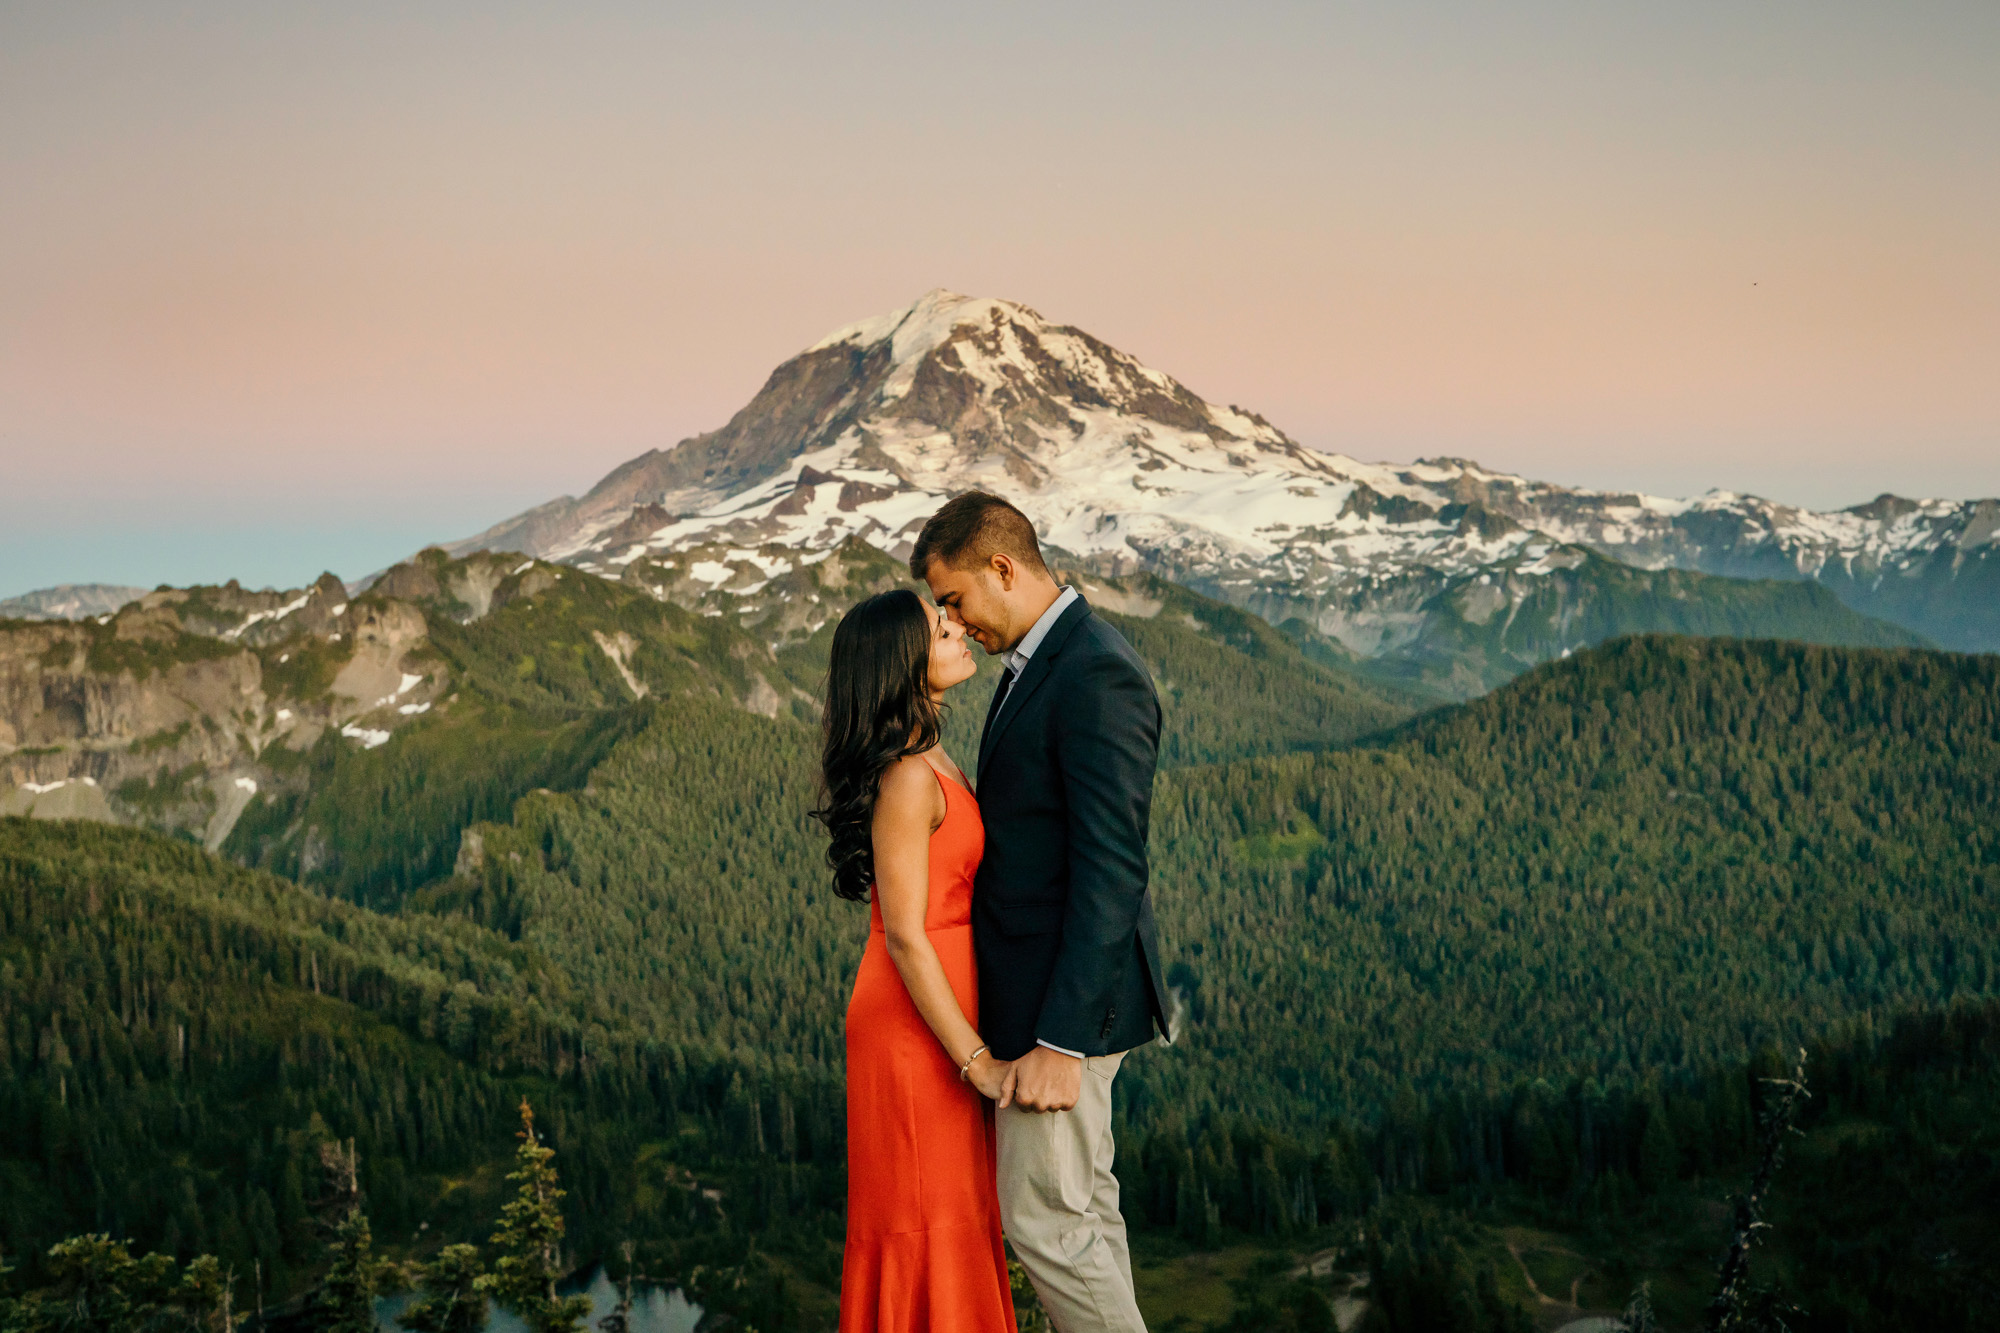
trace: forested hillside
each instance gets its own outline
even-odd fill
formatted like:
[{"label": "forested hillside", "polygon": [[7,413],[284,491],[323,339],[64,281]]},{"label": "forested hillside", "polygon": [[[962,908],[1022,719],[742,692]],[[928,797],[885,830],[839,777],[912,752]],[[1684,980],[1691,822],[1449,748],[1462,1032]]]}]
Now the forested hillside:
[{"label": "forested hillside", "polygon": [[[1830,649],[1764,642],[1631,638],[1537,669],[1484,700],[1392,725],[1405,709],[1249,619],[1124,584],[1119,622],[1150,657],[1170,704],[1168,765],[1155,796],[1155,894],[1184,1029],[1177,1049],[1139,1051],[1120,1081],[1125,1175],[1135,1218],[1205,1245],[1228,1233],[1281,1234],[1362,1214],[1382,1192],[1521,1189],[1571,1210],[1611,1210],[1722,1165],[1741,1142],[1753,1095],[1715,1075],[1772,1046],[2000,991],[2000,661],[1915,650]],[[651,1233],[672,1262],[749,1263],[748,1236],[808,1295],[837,1275],[841,1016],[866,916],[829,895],[811,827],[813,728],[795,712],[766,716],[691,685],[573,718],[575,745],[521,750],[573,788],[532,791],[461,839],[440,835],[481,810],[454,794],[477,747],[428,751],[419,726],[320,785],[330,865],[377,867],[355,880],[310,874],[333,898],[146,833],[0,822],[0,981],[11,1131],[0,1151],[9,1200],[0,1241],[17,1254],[87,1226],[298,1266],[287,1173],[320,1133],[358,1136],[391,1238],[426,1220],[448,1231],[485,1207],[519,1090],[549,1102],[585,1245]],[[558,710],[561,676],[522,674],[551,700],[495,697],[481,707]],[[965,760],[989,686],[977,683],[951,724]],[[784,688],[815,671],[810,642],[781,653]],[[559,656],[590,682],[609,657]]]},{"label": "forested hillside", "polygon": [[[506,817],[517,799],[537,789],[579,789],[617,741],[645,730],[661,700],[682,704],[655,739],[698,738],[747,714],[799,724],[778,730],[795,737],[811,727],[833,621],[791,642],[767,643],[738,622],[755,612],[706,617],[654,599],[639,588],[578,575],[525,585],[475,617],[449,590],[462,568],[433,551],[390,572],[377,586],[420,611],[428,628],[422,649],[453,685],[433,712],[400,724],[391,742],[365,747],[330,729],[303,753],[272,746],[263,758],[270,771],[222,846],[229,855],[358,902],[385,908],[452,873],[466,826]],[[1158,669],[1169,710],[1163,762],[1179,765],[1329,746],[1390,726],[1415,712],[1422,698],[1368,683],[1338,660],[1316,661],[1255,617],[1152,578],[1090,584]],[[905,572],[871,547],[796,574],[831,604],[908,582]],[[982,658],[983,678],[955,696],[949,738],[969,763],[997,665]],[[736,789],[751,791],[765,778],[744,772]]]},{"label": "forested hillside", "polygon": [[244,810],[223,849],[237,859],[282,873],[356,902],[385,907],[452,872],[464,826],[481,819],[504,818],[518,798],[538,788],[580,787],[616,741],[644,729],[652,702],[668,696],[695,696],[718,708],[789,714],[805,697],[788,687],[767,646],[731,623],[658,602],[636,589],[576,574],[507,586],[476,616],[451,591],[463,567],[430,551],[378,581],[376,595],[420,610],[428,627],[422,649],[452,682],[452,694],[379,745],[363,745],[330,730],[304,753],[270,752],[274,773]]},{"label": "forested hillside", "polygon": [[1483,700],[1422,719],[1387,746],[1194,770],[1164,778],[1153,847],[1162,929],[1192,1012],[1186,1049],[1133,1064],[1132,1087],[1177,1104],[1350,1114],[1381,1103],[1399,1088],[1474,1087],[1524,1076],[1634,1079],[1740,1057],[1767,1039],[1801,1039],[1842,1018],[2000,991],[2000,659],[1913,651],[1844,650],[1762,642],[1640,638],[1544,667]]},{"label": "forested hillside", "polygon": [[323,1141],[353,1139],[376,1236],[393,1247],[484,1234],[500,1201],[517,1102],[529,1095],[559,1156],[573,1211],[571,1237],[584,1255],[639,1238],[680,1267],[703,1262],[725,1281],[755,1259],[745,1244],[755,1234],[782,1245],[788,1215],[803,1214],[817,1255],[823,1218],[839,1210],[839,1103],[823,1097],[770,1098],[735,1067],[649,1046],[593,1016],[562,971],[528,948],[468,924],[424,916],[384,917],[229,864],[174,839],[98,825],[5,820],[0,825],[0,1250],[33,1281],[46,1248],[65,1235],[101,1230],[180,1259],[213,1252],[245,1282],[258,1271],[274,1304],[312,1277],[324,1237],[313,1225]]},{"label": "forested hillside", "polygon": [[[1183,1049],[1142,1054],[1125,1079],[1132,1115],[1247,1111],[1288,1126],[1330,1115],[1367,1115],[1402,1089],[1476,1088],[1526,1075],[1632,1080],[1742,1057],[1766,1040],[1806,1036],[1852,1014],[1920,1006],[2000,988],[2000,664],[1989,658],[1730,641],[1633,639],[1538,670],[1488,699],[1424,720],[1382,746],[1183,768],[1163,775],[1156,803],[1154,882],[1173,982],[1187,1000]],[[845,981],[862,941],[862,916],[825,895],[818,845],[800,814],[810,801],[811,734],[786,723],[670,706],[658,724],[614,752],[583,793],[530,800],[511,826],[486,826],[480,870],[430,901],[528,941],[650,1035],[830,1069],[837,1058]]]}]

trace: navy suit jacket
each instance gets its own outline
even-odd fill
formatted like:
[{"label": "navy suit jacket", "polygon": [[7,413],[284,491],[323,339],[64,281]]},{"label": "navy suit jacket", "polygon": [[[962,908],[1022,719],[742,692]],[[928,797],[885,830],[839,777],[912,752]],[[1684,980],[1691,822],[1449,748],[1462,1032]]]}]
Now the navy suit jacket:
[{"label": "navy suit jacket", "polygon": [[1147,837],[1162,713],[1149,671],[1129,643],[1080,598],[1057,619],[998,708],[989,706],[977,767],[977,790],[986,831],[985,853],[974,884],[973,927],[979,972],[980,1026],[997,1059],[1018,1059],[1040,1041],[1088,1055],[1106,1055],[1142,1044],[1167,1023],[1156,930],[1148,892]]}]

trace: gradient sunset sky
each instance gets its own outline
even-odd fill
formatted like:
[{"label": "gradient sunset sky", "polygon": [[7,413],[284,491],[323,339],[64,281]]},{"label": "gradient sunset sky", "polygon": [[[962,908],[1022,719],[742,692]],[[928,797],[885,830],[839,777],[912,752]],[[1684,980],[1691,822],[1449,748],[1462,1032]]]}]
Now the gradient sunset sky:
[{"label": "gradient sunset sky", "polygon": [[623,459],[723,423],[777,364],[838,325],[903,305],[933,286],[1018,300],[1119,346],[1212,399],[1255,408],[1304,443],[1377,460],[1448,454],[1558,482],[1686,495],[1718,486],[1826,508],[1877,495],[2000,495],[2000,2],[1959,3],[1012,4],[220,3],[0,0],[0,597],[59,582],[301,584],[326,568],[351,578],[561,493],[580,493]]}]

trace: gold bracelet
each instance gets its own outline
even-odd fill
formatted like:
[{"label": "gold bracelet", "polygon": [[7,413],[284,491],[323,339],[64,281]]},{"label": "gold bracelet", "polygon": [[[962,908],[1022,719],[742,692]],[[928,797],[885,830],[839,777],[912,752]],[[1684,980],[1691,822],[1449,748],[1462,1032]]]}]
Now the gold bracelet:
[{"label": "gold bracelet", "polygon": [[987,1052],[990,1048],[985,1044],[981,1044],[968,1058],[966,1062],[960,1067],[960,1075],[961,1081],[969,1081],[969,1070],[980,1055]]}]

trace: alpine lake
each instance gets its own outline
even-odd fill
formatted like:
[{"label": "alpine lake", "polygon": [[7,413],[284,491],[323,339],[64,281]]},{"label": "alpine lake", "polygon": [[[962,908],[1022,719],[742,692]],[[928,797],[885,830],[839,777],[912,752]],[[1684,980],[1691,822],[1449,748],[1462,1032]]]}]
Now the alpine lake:
[{"label": "alpine lake", "polygon": [[[695,1333],[704,1312],[701,1307],[689,1301],[679,1288],[634,1281],[624,1327],[627,1333]],[[585,1294],[592,1303],[584,1327],[595,1332],[620,1302],[620,1289],[601,1265],[583,1279],[566,1281],[558,1286],[560,1295]],[[376,1327],[384,1333],[402,1333],[396,1318],[416,1300],[417,1292],[405,1292],[380,1298],[376,1304]],[[487,1333],[527,1333],[527,1325],[515,1316],[488,1303]]]}]

